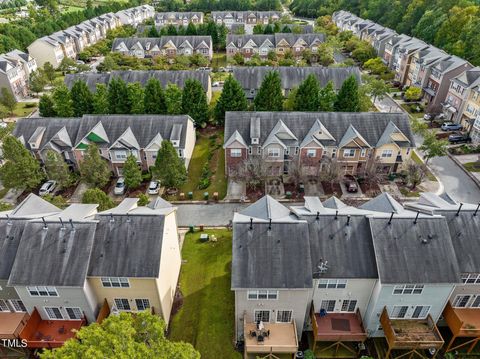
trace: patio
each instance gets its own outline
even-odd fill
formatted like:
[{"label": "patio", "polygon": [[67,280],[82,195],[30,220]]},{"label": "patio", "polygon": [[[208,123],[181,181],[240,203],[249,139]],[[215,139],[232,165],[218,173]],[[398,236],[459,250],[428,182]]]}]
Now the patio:
[{"label": "patio", "polygon": [[259,330],[256,323],[250,323],[244,322],[245,354],[246,357],[252,354],[292,354],[296,353],[298,349],[298,343],[296,327],[295,323],[293,321],[288,323],[264,323],[263,328]]}]

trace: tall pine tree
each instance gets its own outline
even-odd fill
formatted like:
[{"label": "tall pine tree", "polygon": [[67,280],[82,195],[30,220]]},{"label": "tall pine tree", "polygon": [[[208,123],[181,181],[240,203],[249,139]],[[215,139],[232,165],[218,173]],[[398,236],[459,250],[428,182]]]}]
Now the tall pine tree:
[{"label": "tall pine tree", "polygon": [[54,104],[54,102],[52,98],[49,94],[44,94],[40,97],[39,106],[39,110],[40,116],[45,117],[55,117],[56,115]]},{"label": "tall pine tree", "polygon": [[158,79],[151,77],[147,82],[145,87],[144,96],[144,105],[145,113],[150,114],[164,114],[167,112],[165,100],[165,95],[160,82]]},{"label": "tall pine tree", "polygon": [[334,86],[332,81],[329,81],[319,92],[319,111],[328,112],[334,111],[334,106],[336,99],[337,96],[335,91]]},{"label": "tall pine tree", "polygon": [[189,115],[194,121],[197,127],[201,127],[205,126],[208,120],[209,116],[209,112],[207,100],[206,95],[201,83],[197,80],[193,79],[188,79],[185,83],[183,91],[182,99],[182,103],[183,113]]},{"label": "tall pine tree", "polygon": [[89,114],[93,112],[93,108],[92,95],[86,83],[81,80],[77,80],[73,85],[70,92],[71,93],[71,97],[73,101],[73,112],[75,117],[80,117],[85,114]]},{"label": "tall pine tree", "polygon": [[93,95],[92,105],[94,114],[108,114],[109,112],[109,107],[108,90],[105,84],[97,84],[96,88],[96,92]]},{"label": "tall pine tree", "polygon": [[283,103],[283,96],[282,91],[281,80],[280,75],[278,71],[269,71],[266,75],[262,82],[261,86],[254,100],[254,105],[255,111],[282,111]]},{"label": "tall pine tree", "polygon": [[167,114],[172,115],[183,114],[182,103],[182,91],[176,84],[169,83],[165,89],[165,99],[167,111]]},{"label": "tall pine tree", "polygon": [[177,188],[184,184],[187,178],[186,169],[182,159],[178,156],[177,152],[170,141],[164,140],[162,143],[161,147],[158,152],[153,170],[155,176],[156,176],[160,179],[162,184],[168,188],[174,187]]},{"label": "tall pine tree", "polygon": [[298,88],[295,101],[295,107],[294,107],[296,111],[318,111],[319,105],[319,93],[320,89],[318,81],[314,74],[310,74],[300,85]]},{"label": "tall pine tree", "polygon": [[355,77],[352,75],[344,81],[338,93],[334,106],[334,110],[338,112],[360,112],[360,104],[358,83]]},{"label": "tall pine tree", "polygon": [[125,82],[120,78],[113,78],[109,83],[108,88],[108,92],[109,112],[112,114],[128,114],[130,109],[129,107],[128,92],[127,86]]},{"label": "tall pine tree", "polygon": [[217,102],[214,112],[215,118],[218,123],[223,124],[225,117],[225,111],[246,111],[248,108],[248,103],[244,92],[239,82],[231,75],[230,75],[225,81],[221,95]]},{"label": "tall pine tree", "polygon": [[133,83],[128,83],[127,88],[129,108],[129,112],[127,113],[134,114],[145,114],[144,107],[144,90],[140,83],[135,82]]},{"label": "tall pine tree", "polygon": [[73,103],[69,89],[64,85],[62,84],[55,89],[53,93],[52,97],[54,104],[54,108],[56,116],[63,117],[72,117],[74,114],[73,107]]},{"label": "tall pine tree", "polygon": [[142,182],[142,171],[136,159],[131,153],[127,158],[124,164],[123,171],[123,175],[125,180],[125,184],[127,188],[131,189],[135,189],[139,187]]}]

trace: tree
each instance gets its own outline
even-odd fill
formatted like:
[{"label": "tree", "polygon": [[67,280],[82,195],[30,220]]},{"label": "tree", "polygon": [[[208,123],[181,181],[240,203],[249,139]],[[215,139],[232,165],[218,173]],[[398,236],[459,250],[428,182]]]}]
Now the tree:
[{"label": "tree", "polygon": [[364,63],[363,68],[369,71],[373,74],[380,75],[385,73],[388,71],[388,67],[385,65],[380,57],[375,57],[377,58],[370,59]]},{"label": "tree", "polygon": [[264,78],[256,96],[254,100],[254,107],[255,111],[281,111],[283,104],[283,97],[281,81],[280,75],[278,71],[269,71]]},{"label": "tree", "polygon": [[295,111],[318,111],[319,105],[319,93],[320,89],[317,78],[311,73],[300,85],[297,92],[295,104]]},{"label": "tree", "polygon": [[244,58],[240,52],[236,52],[232,58],[232,59],[236,65],[243,65],[245,63],[245,59]]},{"label": "tree", "polygon": [[334,106],[335,111],[340,112],[357,112],[360,110],[358,84],[356,79],[354,75],[350,75],[343,83],[338,93]]},{"label": "tree", "polygon": [[8,110],[10,115],[12,115],[17,103],[17,101],[15,97],[11,91],[10,91],[5,87],[4,86],[1,90],[0,97],[0,104],[1,104]]},{"label": "tree", "polygon": [[53,84],[54,81],[56,77],[55,70],[51,64],[50,62],[46,62],[43,67],[43,73],[45,76],[48,82],[48,83]]},{"label": "tree", "polygon": [[139,187],[143,180],[142,176],[142,172],[137,162],[136,157],[130,154],[127,158],[124,164],[123,171],[123,175],[125,179],[125,184],[127,188],[131,189],[135,189]]},{"label": "tree", "polygon": [[109,82],[108,90],[109,113],[114,114],[129,114],[130,109],[130,105],[128,95],[128,91],[127,84],[120,78],[114,78]]},{"label": "tree", "polygon": [[112,198],[108,196],[105,192],[98,188],[93,188],[86,190],[82,197],[82,203],[87,204],[98,204],[98,211],[104,211],[109,209],[115,207],[115,203]]},{"label": "tree", "polygon": [[419,148],[424,154],[425,164],[428,164],[429,160],[434,157],[445,156],[447,153],[447,149],[448,141],[442,140],[438,140],[434,132],[432,131],[425,131],[424,135],[424,139],[423,143]]},{"label": "tree", "polygon": [[326,66],[328,66],[334,63],[334,50],[330,44],[328,43],[322,43],[318,46],[317,55],[316,53],[317,58],[317,62],[321,65]]},{"label": "tree", "polygon": [[270,25],[272,24],[267,24],[267,26],[265,28],[263,33],[266,34],[273,34],[274,32],[274,30],[272,26]]},{"label": "tree", "polygon": [[413,160],[409,160],[406,164],[406,178],[408,182],[411,186],[411,189],[414,190],[418,184],[420,184],[423,180],[427,174],[428,170],[426,165],[422,163],[417,163]]},{"label": "tree", "polygon": [[165,99],[167,114],[172,115],[182,114],[183,110],[182,109],[182,91],[176,84],[169,83],[165,89]]},{"label": "tree", "polygon": [[170,23],[167,27],[167,35],[171,36],[175,36],[179,34],[178,33],[177,30],[175,26],[171,24]]},{"label": "tree", "polygon": [[58,70],[62,72],[65,76],[66,73],[76,69],[77,65],[77,64],[74,59],[68,58],[69,57],[64,57],[58,67]]},{"label": "tree", "polygon": [[45,117],[55,117],[56,115],[55,109],[54,106],[54,102],[52,98],[49,94],[45,94],[40,97],[39,104],[39,112],[40,116]]},{"label": "tree", "polygon": [[66,86],[62,84],[56,88],[53,92],[52,98],[53,100],[56,116],[63,117],[72,117],[74,114],[73,103],[70,92]]},{"label": "tree", "polygon": [[158,37],[160,36],[158,31],[155,25],[151,25],[148,31],[147,36],[147,37],[154,38]]},{"label": "tree", "polygon": [[195,25],[191,22],[190,21],[186,29],[185,34],[188,35],[197,35],[197,30]]},{"label": "tree", "polygon": [[197,80],[193,79],[187,79],[184,85],[183,93],[182,98],[182,108],[184,114],[188,114],[194,120],[196,127],[201,127],[205,126],[208,120],[208,116],[209,112],[207,100],[206,95],[201,83]]},{"label": "tree", "polygon": [[261,156],[249,156],[248,158],[241,162],[234,168],[231,169],[231,173],[230,177],[236,182],[244,182],[248,188],[253,189],[263,185],[269,175],[271,165]]},{"label": "tree", "polygon": [[102,159],[99,153],[98,146],[94,144],[90,144],[87,149],[82,160],[79,165],[80,173],[83,180],[87,183],[93,186],[104,187],[109,181],[111,176],[111,172],[108,165],[106,160]]},{"label": "tree", "polygon": [[388,92],[388,87],[385,82],[385,81],[376,78],[372,76],[368,76],[364,76],[364,81],[366,86],[366,90],[369,95],[374,97],[373,98],[373,102],[374,104],[377,98],[381,100],[383,99]]},{"label": "tree", "polygon": [[414,86],[410,86],[405,92],[405,99],[408,100],[412,101],[416,101],[420,99],[422,95],[422,90],[419,88]]},{"label": "tree", "polygon": [[148,195],[144,193],[140,193],[138,196],[138,203],[137,201],[138,206],[145,206],[149,204],[150,203],[150,199]]},{"label": "tree", "polygon": [[118,315],[111,315],[100,324],[96,323],[81,328],[77,334],[77,339],[68,340],[62,347],[54,350],[47,350],[41,354],[41,359],[80,358],[146,358],[169,359],[200,359],[200,353],[195,350],[191,344],[182,342],[173,342],[165,338],[166,324],[160,317],[145,310],[134,314],[123,312]]},{"label": "tree", "polygon": [[151,77],[147,82],[145,87],[144,96],[144,105],[145,113],[150,114],[163,114],[167,113],[167,107],[165,99],[165,95],[160,82],[158,79]]},{"label": "tree", "polygon": [[133,114],[145,114],[144,103],[144,90],[140,83],[136,82],[127,84],[128,104],[129,109],[128,113]]},{"label": "tree", "polygon": [[216,104],[214,112],[216,121],[221,124],[223,124],[225,117],[225,111],[246,111],[248,108],[248,103],[243,89],[238,81],[230,74],[229,77],[225,80],[223,88],[221,95]]},{"label": "tree", "polygon": [[283,105],[283,110],[286,111],[293,111],[295,110],[295,106],[298,89],[297,87],[293,87],[288,94],[287,98],[284,100]]},{"label": "tree", "polygon": [[334,111],[334,106],[336,99],[337,95],[335,91],[333,81],[329,81],[326,85],[326,86],[320,89],[319,94],[319,106],[318,111],[326,112],[330,112]]},{"label": "tree", "polygon": [[341,165],[336,158],[332,158],[326,157],[322,162],[322,169],[319,174],[320,181],[328,183],[332,192],[333,192],[333,184],[340,181],[343,177],[343,170]]},{"label": "tree", "polygon": [[185,165],[170,141],[166,140],[162,142],[161,147],[158,152],[153,170],[153,174],[159,178],[162,184],[168,188],[177,188],[186,182],[187,177]]},{"label": "tree", "polygon": [[25,188],[29,190],[37,187],[44,178],[44,176],[39,163],[23,145],[18,139],[13,136],[8,136],[4,138],[2,149],[3,149],[3,157],[5,161],[4,165],[0,169],[0,179],[6,188],[14,188],[18,189]]},{"label": "tree", "polygon": [[73,85],[70,92],[72,100],[74,99],[72,106],[73,108],[73,113],[75,117],[80,117],[85,114],[89,114],[93,112],[93,99],[92,94],[89,89],[86,83],[81,80],[77,80]]},{"label": "tree", "polygon": [[46,85],[47,81],[46,77],[45,76],[41,70],[37,70],[37,71],[31,73],[29,77],[29,86],[30,90],[36,94],[38,96],[39,93],[43,91]]},{"label": "tree", "polygon": [[60,155],[59,153],[52,150],[47,150],[44,163],[45,167],[45,170],[49,179],[56,181],[61,188],[66,188],[72,185],[74,181],[72,174],[69,169],[68,165]]},{"label": "tree", "polygon": [[93,93],[92,105],[92,109],[94,114],[107,114],[109,113],[108,90],[106,85],[104,84],[100,84],[100,83],[96,85],[96,90],[94,94]]}]

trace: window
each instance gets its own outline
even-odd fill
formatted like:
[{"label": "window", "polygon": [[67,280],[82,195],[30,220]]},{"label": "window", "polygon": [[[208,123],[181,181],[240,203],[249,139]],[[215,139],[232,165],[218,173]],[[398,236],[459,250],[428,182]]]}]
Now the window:
[{"label": "window", "polygon": [[150,306],[149,299],[135,299],[137,310],[142,311],[150,308]]},{"label": "window", "polygon": [[114,152],[114,156],[116,160],[126,160],[127,156],[127,151],[123,150],[117,150]]},{"label": "window", "polygon": [[468,307],[467,306],[468,302],[470,301],[471,295],[459,295],[454,299],[453,306],[453,307],[462,308]]},{"label": "window", "polygon": [[361,157],[365,157],[366,155],[367,149],[363,148],[361,150],[361,154],[360,155]]},{"label": "window", "polygon": [[334,300],[322,300],[321,303],[320,309],[323,309],[327,311],[328,312],[333,312],[335,308],[335,305],[336,301]]},{"label": "window", "polygon": [[5,300],[0,300],[0,312],[10,312],[10,310]]},{"label": "window", "polygon": [[280,149],[278,148],[269,148],[267,154],[268,152],[268,157],[280,157]]},{"label": "window", "polygon": [[393,293],[394,294],[398,295],[407,294],[421,294],[423,290],[424,286],[420,285],[416,284],[418,285],[402,285],[394,286]]},{"label": "window", "polygon": [[277,314],[276,322],[282,323],[286,323],[291,322],[292,318],[292,311],[290,310],[279,310],[278,309]]},{"label": "window", "polygon": [[252,146],[249,146],[248,149],[248,154],[251,155],[252,153]]},{"label": "window", "polygon": [[319,281],[318,288],[324,288],[341,289],[346,288],[347,280],[339,279],[330,279],[328,280],[321,280]]},{"label": "window", "polygon": [[307,152],[307,157],[316,157],[316,149],[308,149]]},{"label": "window", "polygon": [[128,299],[114,299],[115,306],[116,306],[118,310],[130,310],[130,305]]},{"label": "window", "polygon": [[79,320],[83,317],[81,309],[77,307],[66,307],[65,310],[66,311],[69,318],[69,319],[74,320]]},{"label": "window", "polygon": [[242,154],[241,149],[236,149],[237,148],[233,149],[230,149],[230,156],[233,157],[241,157]]},{"label": "window", "polygon": [[417,319],[422,319],[426,318],[429,312],[430,308],[430,306],[416,306],[412,315],[412,318]]},{"label": "window", "polygon": [[394,306],[390,316],[393,319],[400,319],[405,318],[408,308],[408,306]]},{"label": "window", "polygon": [[393,151],[391,150],[383,150],[381,156],[383,158],[388,158],[392,157],[393,153]]},{"label": "window", "polygon": [[46,313],[49,318],[50,319],[54,320],[55,319],[63,319],[63,316],[60,310],[60,308],[54,307],[44,307]]},{"label": "window", "polygon": [[461,275],[461,278],[463,283],[468,284],[480,284],[480,274],[474,273],[469,273],[471,274],[465,273]]},{"label": "window", "polygon": [[15,312],[25,312],[27,311],[26,308],[21,300],[17,299],[13,300],[10,300],[11,307],[13,308]]},{"label": "window", "polygon": [[333,149],[332,152],[332,158],[335,158],[336,157],[337,149]]},{"label": "window", "polygon": [[480,308],[480,295],[476,297],[470,306],[471,307],[476,308]]},{"label": "window", "polygon": [[295,151],[294,154],[297,155],[298,155],[299,151],[299,147],[295,147]]},{"label": "window", "polygon": [[356,150],[354,149],[344,149],[343,153],[343,157],[354,157],[356,152]]},{"label": "window", "polygon": [[250,300],[265,299],[270,300],[274,300],[278,299],[278,291],[268,290],[256,290],[252,291],[248,291],[248,299]]},{"label": "window", "polygon": [[355,312],[356,307],[357,303],[357,300],[343,300],[342,305],[341,311],[344,312]]},{"label": "window", "polygon": [[29,291],[30,296],[45,296],[58,297],[58,294],[55,287],[35,286],[30,286],[32,287],[27,287],[28,293]]},{"label": "window", "polygon": [[129,283],[128,278],[118,277],[102,277],[101,279],[103,287],[122,287],[126,288],[130,287]]},{"label": "window", "polygon": [[269,322],[270,320],[270,311],[268,310],[255,310],[254,312],[254,316],[255,322],[259,322],[260,321],[265,322]]}]

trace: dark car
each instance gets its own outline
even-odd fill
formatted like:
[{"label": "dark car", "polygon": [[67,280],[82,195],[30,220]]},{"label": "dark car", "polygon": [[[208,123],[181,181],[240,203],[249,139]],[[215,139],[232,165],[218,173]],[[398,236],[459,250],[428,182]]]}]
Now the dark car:
[{"label": "dark car", "polygon": [[453,144],[464,143],[466,143],[471,142],[471,138],[466,134],[453,134],[448,137],[448,141]]},{"label": "dark car", "polygon": [[344,182],[347,192],[354,193],[358,192],[358,186],[356,181],[354,177],[350,175],[346,175],[348,176],[345,176]]}]

